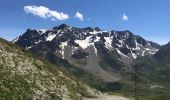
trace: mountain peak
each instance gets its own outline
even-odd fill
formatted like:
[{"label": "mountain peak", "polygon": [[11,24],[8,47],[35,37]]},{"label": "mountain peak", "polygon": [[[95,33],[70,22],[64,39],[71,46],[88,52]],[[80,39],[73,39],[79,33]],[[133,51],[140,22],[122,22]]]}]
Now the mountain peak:
[{"label": "mountain peak", "polygon": [[98,27],[93,28],[97,31],[101,31],[102,30]]},{"label": "mountain peak", "polygon": [[63,29],[71,27],[72,26],[70,26],[66,24],[62,24],[53,28],[54,29]]},{"label": "mountain peak", "polygon": [[70,26],[66,24],[63,24],[59,25],[59,27],[68,27]]}]

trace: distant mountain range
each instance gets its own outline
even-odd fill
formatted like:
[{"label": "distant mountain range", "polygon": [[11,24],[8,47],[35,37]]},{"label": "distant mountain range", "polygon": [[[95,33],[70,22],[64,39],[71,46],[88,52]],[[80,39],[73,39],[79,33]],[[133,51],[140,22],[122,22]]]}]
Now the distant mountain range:
[{"label": "distant mountain range", "polygon": [[[43,29],[37,30],[31,29],[27,29],[27,31],[14,40],[12,42],[26,49],[36,55],[42,58],[47,60],[53,64],[63,66],[61,69],[83,80],[92,86],[102,91],[109,91],[120,90],[124,90],[123,94],[129,95],[133,95],[133,91],[131,90],[134,86],[133,82],[134,80],[134,69],[137,65],[138,69],[138,73],[142,89],[141,91],[142,95],[150,95],[151,91],[156,93],[158,91],[151,88],[152,87],[161,90],[160,97],[165,97],[164,93],[165,94],[169,93],[170,91],[169,89],[163,89],[165,88],[169,88],[170,86],[164,83],[169,83],[170,71],[169,63],[170,57],[170,44],[165,45],[161,46],[158,44],[151,41],[146,40],[140,36],[135,35],[131,32],[127,30],[125,31],[118,31],[114,30],[110,31],[101,30],[99,27],[91,28],[93,27],[79,28],[74,27],[64,24],[57,26],[50,29]],[[153,100],[159,100],[156,95],[152,95],[153,98],[156,98]],[[145,100],[151,100],[149,99],[142,99]],[[132,91],[127,93],[126,91]],[[163,100],[168,100],[167,98]]]},{"label": "distant mountain range", "polygon": [[49,47],[55,50],[60,51],[60,55],[62,59],[67,58],[65,54],[65,52],[64,48],[68,46],[72,47],[71,48],[71,52],[73,52],[77,50],[78,49],[83,49],[83,50],[87,49],[91,47],[96,55],[98,55],[98,51],[97,44],[99,44],[103,46],[103,47],[111,52],[113,52],[113,51],[118,54],[121,59],[125,59],[129,60],[134,59],[139,56],[144,56],[149,54],[153,54],[157,51],[158,51],[160,47],[161,46],[153,42],[148,41],[143,38],[139,36],[135,35],[129,31],[114,31],[116,30],[108,31],[104,31],[97,27],[95,28],[88,27],[86,28],[77,28],[69,26],[65,24],[62,24],[62,25],[49,29],[33,30],[29,29],[22,35],[17,39],[13,42],[27,49],[36,48],[36,46],[43,44],[45,45],[50,44],[54,44],[54,46]]},{"label": "distant mountain range", "polygon": [[[129,63],[135,59],[140,56],[151,55],[155,54],[159,49],[160,47],[161,46],[153,42],[148,41],[141,37],[133,34],[129,31],[114,31],[116,30],[108,31],[104,31],[97,27],[95,28],[88,27],[86,28],[77,28],[69,26],[65,24],[62,24],[62,25],[48,29],[35,30],[27,29],[27,31],[12,42],[31,51],[43,57],[43,58],[47,58],[50,62],[55,63],[62,61],[60,60],[65,60],[69,63],[75,66],[81,67],[83,69],[95,75],[99,76],[106,81],[116,81],[120,79],[118,74],[115,78],[115,74],[111,74],[114,72],[111,72],[106,71],[112,69],[110,70],[116,71],[120,70],[123,63]],[[103,68],[101,67],[105,67],[105,69]]]}]

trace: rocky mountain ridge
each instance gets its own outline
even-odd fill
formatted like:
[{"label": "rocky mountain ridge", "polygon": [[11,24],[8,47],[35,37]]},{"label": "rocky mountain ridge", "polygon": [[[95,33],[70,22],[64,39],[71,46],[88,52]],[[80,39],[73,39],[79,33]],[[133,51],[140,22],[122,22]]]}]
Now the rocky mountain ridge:
[{"label": "rocky mountain ridge", "polygon": [[61,56],[64,60],[65,57],[64,52],[64,48],[68,45],[72,47],[72,54],[77,48],[86,49],[89,47],[93,47],[95,53],[97,56],[97,52],[96,43],[102,42],[100,43],[107,49],[111,51],[115,51],[120,57],[122,59],[134,59],[138,57],[136,56],[143,56],[149,54],[154,54],[159,48],[161,46],[153,42],[148,41],[141,37],[133,34],[129,31],[114,31],[116,30],[108,31],[104,31],[98,28],[99,27],[93,28],[89,27],[85,28],[77,28],[69,26],[65,24],[62,24],[62,25],[55,27],[51,29],[45,29],[35,30],[27,29],[27,31],[17,39],[13,41],[15,43],[28,49],[30,49],[39,44],[46,42],[51,42],[51,44],[55,44],[57,46],[53,49],[60,51]]},{"label": "rocky mountain ridge", "polygon": [[160,45],[157,44],[149,41],[147,41],[143,38],[139,36],[137,36],[133,34],[129,31],[114,31],[116,30],[108,31],[104,31],[97,27],[95,28],[88,27],[84,28],[77,28],[69,26],[65,24],[56,27],[54,27],[51,29],[45,29],[37,30],[27,29],[27,31],[12,42],[29,50],[30,51],[44,58],[49,60],[51,63],[56,64],[60,63],[62,64],[66,64],[66,62],[83,70],[89,72],[98,77],[99,77],[105,81],[110,82],[121,80],[121,76],[118,72],[122,70],[124,63],[128,63],[132,61],[138,57],[138,56],[153,55],[159,49]]}]

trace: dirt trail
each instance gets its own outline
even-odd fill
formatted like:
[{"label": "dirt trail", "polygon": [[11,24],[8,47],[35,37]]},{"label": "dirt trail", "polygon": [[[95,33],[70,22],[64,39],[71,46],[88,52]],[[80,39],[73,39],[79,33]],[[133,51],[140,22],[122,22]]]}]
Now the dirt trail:
[{"label": "dirt trail", "polygon": [[125,97],[121,96],[117,96],[113,95],[101,94],[103,95],[100,95],[96,98],[83,98],[83,100],[132,100],[134,99],[129,99]]}]

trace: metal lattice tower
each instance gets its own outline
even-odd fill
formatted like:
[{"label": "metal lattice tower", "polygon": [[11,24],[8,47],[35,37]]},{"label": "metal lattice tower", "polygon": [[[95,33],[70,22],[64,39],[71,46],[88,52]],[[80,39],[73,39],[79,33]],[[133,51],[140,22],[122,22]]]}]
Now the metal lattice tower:
[{"label": "metal lattice tower", "polygon": [[139,67],[135,66],[135,100],[139,100],[139,96],[138,92],[139,94],[139,89],[138,85],[139,83],[138,72],[138,68]]}]

